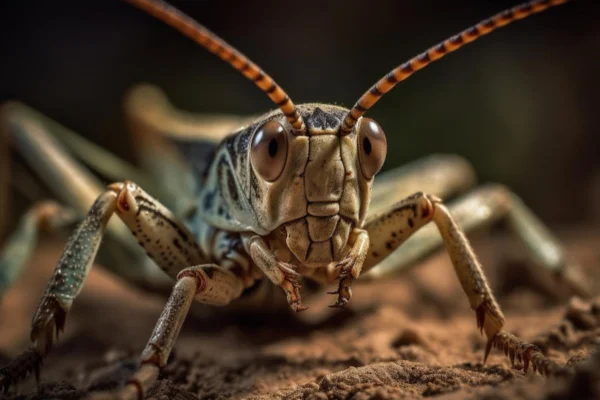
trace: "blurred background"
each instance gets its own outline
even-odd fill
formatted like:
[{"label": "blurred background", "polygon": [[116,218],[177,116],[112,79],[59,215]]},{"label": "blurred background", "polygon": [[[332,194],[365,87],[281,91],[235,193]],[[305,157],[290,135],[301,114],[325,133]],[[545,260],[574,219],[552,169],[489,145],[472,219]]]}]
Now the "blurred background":
[{"label": "blurred background", "polygon": [[[596,54],[600,49],[600,7],[596,1],[581,0],[564,5],[501,30],[425,69],[397,87],[367,114],[378,120],[388,135],[389,150],[386,169],[432,153],[457,153],[472,161],[482,180],[507,183],[546,220],[557,225],[587,221],[595,215],[600,198],[600,147],[598,98],[600,62]],[[228,65],[165,25],[121,1],[20,1],[2,2],[0,11],[1,47],[0,101],[17,98],[125,158],[131,153],[122,111],[122,96],[133,84],[146,81],[161,86],[177,106],[194,111],[257,114],[274,107],[269,99]],[[432,1],[325,1],[305,0],[298,2],[267,0],[259,2],[171,1],[243,52],[277,80],[296,103],[325,102],[350,107],[367,88],[396,65],[478,21],[518,2],[514,1],[483,2],[474,0]]]}]

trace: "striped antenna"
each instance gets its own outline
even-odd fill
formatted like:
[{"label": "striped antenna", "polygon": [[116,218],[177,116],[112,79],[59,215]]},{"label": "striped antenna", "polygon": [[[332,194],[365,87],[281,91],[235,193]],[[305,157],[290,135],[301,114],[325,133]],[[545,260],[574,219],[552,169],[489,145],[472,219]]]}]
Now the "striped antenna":
[{"label": "striped antenna", "polygon": [[306,127],[293,102],[280,86],[267,74],[254,63],[236,49],[227,43],[212,32],[179,10],[161,0],[125,0],[176,29],[228,63],[247,78],[252,81],[280,108],[292,127],[295,135],[303,135],[306,131]]},{"label": "striped antenna", "polygon": [[360,117],[380,99],[400,82],[408,78],[415,72],[448,54],[500,27],[504,26],[516,20],[522,19],[545,10],[551,7],[565,3],[570,0],[533,0],[501,12],[432,47],[426,51],[402,64],[383,77],[365,93],[359,99],[345,117],[340,132],[342,136],[350,133]]}]

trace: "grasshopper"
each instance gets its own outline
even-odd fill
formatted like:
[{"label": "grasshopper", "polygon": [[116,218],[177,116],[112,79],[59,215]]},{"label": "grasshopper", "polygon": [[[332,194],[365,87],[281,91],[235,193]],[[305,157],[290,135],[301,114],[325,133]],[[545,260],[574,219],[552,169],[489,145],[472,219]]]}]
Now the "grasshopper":
[{"label": "grasshopper", "polygon": [[[160,0],[126,0],[189,37],[233,67],[262,90],[278,108],[257,118],[192,116],[174,108],[157,88],[145,85],[133,89],[126,100],[126,110],[148,171],[144,172],[75,135],[71,131],[22,104],[11,102],[2,108],[3,134],[39,175],[57,191],[65,205],[54,202],[37,203],[22,219],[15,233],[8,240],[0,260],[0,293],[18,276],[41,231],[57,231],[78,223],[62,254],[33,319],[30,348],[0,371],[0,386],[7,388],[34,369],[39,376],[39,366],[64,328],[67,315],[97,255],[120,276],[142,286],[161,286],[167,276],[175,281],[165,307],[142,354],[140,366],[125,386],[113,393],[92,393],[90,398],[142,399],[164,367],[193,301],[216,306],[227,305],[266,280],[281,288],[292,311],[305,311],[300,290],[301,278],[336,287],[334,307],[343,308],[352,298],[352,283],[362,275],[378,278],[398,272],[440,246],[445,246],[475,316],[478,328],[487,335],[484,362],[493,346],[503,349],[510,357],[523,359],[525,373],[530,365],[545,375],[564,373],[565,369],[544,356],[538,349],[503,330],[504,317],[464,232],[504,219],[540,265],[556,272],[579,293],[586,293],[576,264],[568,264],[558,241],[516,195],[502,185],[486,185],[447,206],[443,200],[473,185],[473,171],[467,162],[455,156],[435,156],[377,176],[385,161],[387,141],[382,127],[374,120],[363,116],[380,98],[418,70],[501,26],[563,3],[568,0],[536,0],[508,9],[459,33],[393,69],[361,96],[351,109],[318,103],[296,105],[274,80],[240,52],[188,16]],[[126,175],[130,178],[104,187],[72,154],[107,178]],[[99,246],[104,237],[114,245],[104,254]],[[129,269],[114,267],[114,259],[128,260]],[[162,270],[159,275],[150,260]]]}]

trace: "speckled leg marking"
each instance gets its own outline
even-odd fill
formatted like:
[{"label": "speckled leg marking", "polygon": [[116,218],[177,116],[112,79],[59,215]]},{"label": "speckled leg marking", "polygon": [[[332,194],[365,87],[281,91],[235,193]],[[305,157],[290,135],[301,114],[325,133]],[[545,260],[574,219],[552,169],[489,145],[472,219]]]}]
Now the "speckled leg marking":
[{"label": "speckled leg marking", "polygon": [[116,392],[100,393],[93,393],[87,397],[91,400],[112,399],[126,400],[143,399],[148,389],[157,379],[160,369],[166,365],[170,354],[194,298],[198,301],[206,304],[219,305],[225,305],[241,295],[243,287],[241,279],[225,269],[213,264],[187,268],[180,272],[175,285],[167,303],[141,356],[141,366],[122,389]]},{"label": "speckled leg marking", "polygon": [[69,226],[82,219],[77,213],[52,201],[45,201],[36,204],[24,215],[21,218],[16,229],[9,237],[5,245],[0,254],[0,300],[5,290],[9,288],[23,270],[27,261],[33,252],[37,243],[40,234],[46,232],[55,232],[61,229]]},{"label": "speckled leg marking", "polygon": [[110,185],[111,189],[119,193],[116,203],[116,213],[131,231],[139,244],[156,263],[162,269],[170,276],[175,278],[182,269],[189,266],[202,264],[207,262],[207,258],[202,252],[192,234],[187,228],[172,212],[137,185],[129,180],[122,183],[115,183]]},{"label": "speckled leg marking", "polygon": [[[191,233],[163,206],[132,182],[110,184],[109,189],[97,198],[83,221],[69,240],[58,262],[33,319],[30,348],[14,362],[0,370],[0,387],[5,387],[20,379],[31,370],[38,370],[40,361],[50,350],[59,333],[63,330],[67,314],[75,298],[79,293],[96,255],[109,220],[115,212],[138,239],[139,243],[162,269],[173,278],[183,269],[191,265],[206,264],[205,258],[202,254]],[[213,274],[222,280],[222,273]]]},{"label": "speckled leg marking", "polygon": [[[533,259],[535,264],[551,271],[570,285],[575,294],[584,297],[589,296],[589,286],[585,281],[579,265],[567,259],[564,249],[559,242],[547,228],[528,208],[521,199],[504,186],[497,184],[489,184],[480,187],[455,201],[450,203],[449,209],[454,219],[463,231],[467,233],[487,227],[502,220],[506,221],[509,229],[524,245]],[[417,265],[417,262],[443,245],[443,240],[433,226],[425,226],[408,239],[403,245],[362,276],[366,278],[379,278],[396,273],[411,266]]]},{"label": "speckled leg marking", "polygon": [[33,369],[39,375],[39,365],[43,357],[48,353],[59,334],[64,328],[66,317],[74,299],[78,294],[85,278],[92,264],[107,223],[115,208],[117,193],[108,190],[95,201],[84,220],[70,238],[51,278],[32,321],[32,327],[30,336],[31,344],[29,349],[14,361],[0,370],[0,386],[7,390],[10,384],[21,379]]},{"label": "speckled leg marking", "polygon": [[365,270],[372,267],[378,262],[390,254],[410,236],[426,224],[432,221],[436,224],[451,259],[460,282],[470,302],[472,309],[476,311],[478,326],[484,330],[489,339],[493,338],[500,330],[504,323],[504,317],[493,295],[476,257],[467,239],[455,223],[447,209],[438,198],[420,193],[416,193],[394,206],[392,211],[371,219],[366,223],[365,228],[369,234],[372,243],[364,264]]},{"label": "speckled leg marking", "polygon": [[415,232],[433,220],[437,228],[454,267],[462,287],[476,316],[477,327],[486,334],[488,340],[484,357],[484,362],[493,346],[504,349],[507,355],[512,352],[511,362],[516,354],[524,361],[525,371],[530,363],[543,373],[558,373],[563,370],[543,355],[535,346],[525,342],[502,330],[504,323],[504,316],[488,284],[479,262],[462,230],[458,227],[451,214],[438,197],[417,193],[398,203],[390,212],[371,218],[364,227],[373,241],[364,264],[365,270],[374,266],[380,260],[388,256]]}]

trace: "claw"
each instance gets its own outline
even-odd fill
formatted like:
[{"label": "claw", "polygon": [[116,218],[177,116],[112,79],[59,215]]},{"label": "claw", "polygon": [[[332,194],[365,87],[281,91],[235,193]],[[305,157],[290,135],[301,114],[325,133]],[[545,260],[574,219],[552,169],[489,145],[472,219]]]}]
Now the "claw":
[{"label": "claw", "polygon": [[296,312],[300,312],[309,308],[303,304],[299,290],[301,287],[299,280],[302,276],[294,270],[290,264],[280,263],[279,267],[284,275],[284,280],[280,285],[286,294],[287,299],[288,303],[292,310]]},{"label": "claw", "polygon": [[297,312],[301,312],[307,310],[309,307],[305,305],[300,301],[296,302],[293,302],[289,304],[293,311]]},{"label": "claw", "polygon": [[484,364],[487,359],[489,353],[492,347],[498,348],[507,352],[514,367],[515,356],[518,361],[523,363],[523,372],[527,373],[531,365],[534,372],[537,372],[544,376],[551,376],[568,375],[570,371],[569,369],[556,363],[545,356],[538,347],[532,344],[525,342],[516,336],[504,331],[499,332],[487,342],[484,358]]},{"label": "claw", "polygon": [[338,289],[332,292],[328,292],[328,294],[338,295],[338,298],[335,304],[328,306],[334,308],[344,308],[352,297],[351,285],[354,279],[351,273],[356,261],[353,257],[345,257],[338,265],[340,268],[338,275]]},{"label": "claw", "polygon": [[[338,295],[338,298],[335,304],[328,306],[334,308],[344,308],[352,297],[352,291],[350,285],[353,280],[352,278],[348,279],[349,278],[342,278],[339,282],[339,286],[337,291],[333,292],[327,292],[330,294]],[[349,280],[349,282],[345,281]]]},{"label": "claw", "polygon": [[515,362],[515,349],[511,348],[509,348],[509,357],[511,362],[511,366],[513,366],[514,368]]},{"label": "claw", "polygon": [[485,349],[483,364],[485,364],[486,363],[491,350],[492,349],[495,337],[493,337],[487,341]]},{"label": "claw", "polygon": [[[336,303],[328,306],[331,308],[340,308],[340,309],[344,308],[347,303],[348,303],[348,299],[344,298],[345,297],[340,296],[336,302]],[[327,294],[336,295],[340,295],[340,289],[338,289],[338,290],[330,292],[327,292]]]},{"label": "claw", "polygon": [[343,298],[340,297],[336,303],[328,306],[331,308],[338,308],[342,309],[347,305],[348,301],[347,299]]}]

